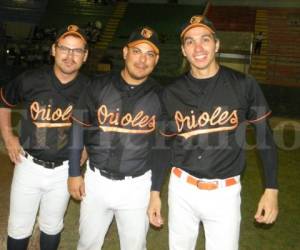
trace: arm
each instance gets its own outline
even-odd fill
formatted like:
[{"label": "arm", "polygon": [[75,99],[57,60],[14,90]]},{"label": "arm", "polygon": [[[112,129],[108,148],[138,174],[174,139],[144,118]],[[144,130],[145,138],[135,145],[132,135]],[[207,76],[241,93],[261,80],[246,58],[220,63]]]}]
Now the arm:
[{"label": "arm", "polygon": [[264,223],[269,224],[275,222],[278,215],[278,194],[277,171],[277,159],[276,146],[273,139],[272,132],[267,121],[265,119],[255,124],[254,125],[256,132],[256,137],[257,147],[259,151],[263,164],[264,168],[265,182],[265,190],[258,204],[258,207],[255,216],[255,220],[260,223]]},{"label": "arm", "polygon": [[69,168],[68,189],[70,194],[74,199],[78,200],[82,200],[82,199],[85,195],[85,187],[83,177],[81,176],[80,169],[80,163],[81,153],[83,150],[83,129],[77,122],[73,122],[72,129],[70,137],[70,141],[71,143],[69,153]]},{"label": "arm", "polygon": [[151,224],[157,227],[161,227],[163,224],[163,219],[161,213],[161,203],[160,192],[166,173],[167,172],[170,160],[170,154],[169,149],[165,149],[161,148],[162,149],[152,149],[152,158],[151,162],[152,166],[152,185],[151,189],[150,200],[148,208],[148,214],[149,220]]},{"label": "arm", "polygon": [[88,154],[86,148],[84,147],[81,154],[80,165],[81,166],[83,166],[85,162],[86,162],[88,158]]},{"label": "arm", "polygon": [[168,137],[160,136],[169,130],[167,121],[172,120],[168,117],[168,113],[166,109],[163,101],[165,98],[163,93],[159,92],[160,99],[161,105],[161,115],[158,120],[157,129],[157,134],[155,143],[158,149],[154,150],[152,149],[151,161],[152,167],[152,185],[151,189],[150,200],[148,208],[148,215],[150,223],[156,227],[161,227],[163,224],[163,219],[161,213],[161,203],[160,192],[163,181],[169,166],[171,156],[170,151]]},{"label": "arm", "polygon": [[20,160],[20,154],[22,154],[22,148],[20,144],[19,139],[17,136],[15,136],[12,130],[11,119],[11,109],[9,108],[2,108],[1,106],[0,111],[0,128],[2,137],[7,151],[11,161],[16,164],[21,161]]},{"label": "arm", "polygon": [[150,196],[150,200],[147,213],[148,213],[148,215],[150,223],[156,227],[161,227],[163,224],[163,219],[161,215],[161,203],[160,192],[158,191],[151,191]]}]

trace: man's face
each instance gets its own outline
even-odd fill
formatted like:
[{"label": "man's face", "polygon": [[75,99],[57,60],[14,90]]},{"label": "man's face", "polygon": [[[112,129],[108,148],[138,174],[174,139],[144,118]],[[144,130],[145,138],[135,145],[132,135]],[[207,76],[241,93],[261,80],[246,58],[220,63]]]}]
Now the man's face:
[{"label": "man's face", "polygon": [[52,45],[52,54],[55,58],[55,62],[54,67],[58,73],[69,75],[76,74],[79,70],[83,63],[86,61],[88,54],[87,50],[85,48],[85,42],[81,39],[77,37],[69,35],[64,38],[61,38],[57,44]]},{"label": "man's face", "polygon": [[183,54],[189,62],[191,66],[192,71],[196,72],[197,71],[205,71],[209,72],[215,68],[217,64],[215,59],[215,55],[219,48],[219,41],[215,39],[210,31],[203,27],[196,27],[187,31],[184,36],[182,46],[181,46]]},{"label": "man's face", "polygon": [[158,61],[159,57],[154,50],[149,44],[145,43],[141,43],[131,47],[123,47],[123,57],[125,61],[125,65],[124,74],[127,82],[133,84],[138,84],[142,82],[147,79],[147,77],[151,74],[155,67]]}]

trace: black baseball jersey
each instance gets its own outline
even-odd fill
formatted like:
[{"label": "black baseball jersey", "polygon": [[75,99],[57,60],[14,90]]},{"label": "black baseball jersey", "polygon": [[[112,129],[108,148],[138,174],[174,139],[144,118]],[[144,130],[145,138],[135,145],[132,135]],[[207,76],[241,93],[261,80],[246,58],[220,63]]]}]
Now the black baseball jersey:
[{"label": "black baseball jersey", "polygon": [[68,159],[68,151],[67,151],[69,132],[71,124],[70,119],[73,107],[84,87],[88,83],[88,78],[79,73],[76,78],[67,84],[62,84],[55,75],[52,67],[44,67],[42,68],[25,72],[16,78],[1,89],[1,106],[11,108],[18,107],[17,111],[21,111],[21,121],[20,142],[25,151],[38,159],[46,161],[63,161]]},{"label": "black baseball jersey", "polygon": [[[170,119],[168,136],[174,137],[173,146],[173,160],[172,164],[184,170],[197,177],[211,179],[218,178],[222,179],[242,174],[245,164],[245,154],[244,150],[245,140],[245,132],[247,124],[263,121],[271,112],[260,88],[256,81],[251,77],[225,67],[221,66],[217,74],[211,78],[203,79],[196,79],[189,73],[182,76],[166,88],[164,96],[164,102]],[[267,175],[266,185],[272,186],[276,186],[276,160],[273,160],[267,168],[266,172],[272,172]],[[276,156],[270,158],[276,159]]]},{"label": "black baseball jersey", "polygon": [[[145,82],[137,86],[133,86],[126,83],[120,75],[111,73],[99,77],[93,80],[87,88],[77,104],[73,114],[73,120],[90,128],[85,131],[84,144],[86,147],[89,155],[90,167],[95,168],[102,169],[110,172],[130,176],[138,175],[146,172],[147,170],[152,169],[153,180],[158,181],[158,176],[163,169],[151,165],[150,155],[156,132],[158,121],[162,119],[163,109],[160,94],[160,87],[152,78],[148,78]],[[75,176],[80,175],[79,166],[71,166],[70,175]]]}]

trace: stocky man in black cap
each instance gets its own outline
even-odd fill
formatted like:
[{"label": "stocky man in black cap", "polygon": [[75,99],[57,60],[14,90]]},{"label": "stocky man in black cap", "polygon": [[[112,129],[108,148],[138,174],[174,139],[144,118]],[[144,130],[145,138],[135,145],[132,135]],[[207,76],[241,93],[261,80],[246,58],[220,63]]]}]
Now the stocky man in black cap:
[{"label": "stocky man in black cap", "polygon": [[[45,67],[25,72],[13,80],[1,89],[0,114],[0,129],[9,157],[15,165],[10,197],[10,206],[8,226],[7,250],[26,250],[39,210],[38,223],[40,230],[40,250],[57,250],[60,239],[60,233],[63,228],[63,220],[69,199],[69,195],[67,187],[68,169],[68,141],[71,124],[70,119],[73,107],[88,80],[85,76],[78,72],[88,56],[86,37],[83,32],[75,25],[71,25],[60,31],[55,42],[52,47],[52,55],[54,59],[53,67]],[[20,103],[24,109],[21,120],[21,130],[18,137],[13,134],[11,123],[11,111]]]},{"label": "stocky man in black cap", "polygon": [[[190,71],[181,76],[166,88],[163,99],[170,119],[169,135],[174,137],[172,148],[173,157],[172,162],[173,166],[169,184],[169,242],[170,250],[195,250],[198,234],[201,221],[205,231],[205,250],[238,250],[239,234],[241,216],[240,207],[241,200],[240,195],[241,188],[240,177],[245,167],[245,137],[247,124],[251,124],[255,129],[257,146],[263,163],[265,181],[263,194],[260,200],[254,217],[257,222],[269,224],[276,220],[278,212],[277,195],[277,162],[276,149],[268,122],[271,111],[257,82],[252,77],[217,64],[216,57],[220,44],[215,28],[209,20],[203,16],[193,16],[182,28],[180,36],[182,53],[190,65]],[[252,185],[256,185],[256,181],[252,179]]]},{"label": "stocky man in black cap", "polygon": [[[160,88],[156,81],[149,77],[159,60],[159,40],[156,32],[149,27],[140,27],[131,34],[127,43],[123,49],[124,68],[120,72],[106,74],[94,79],[79,100],[72,117],[74,122],[72,137],[72,148],[70,156],[69,191],[75,199],[81,200],[80,221],[80,237],[77,250],[97,250],[101,249],[107,230],[115,216],[122,250],[146,250],[146,236],[149,225],[149,220],[147,216],[147,209],[151,198],[154,194],[158,195],[161,186],[164,166],[152,165],[151,151],[158,124],[162,118],[163,110],[160,97]],[[79,155],[84,145],[89,153],[89,161],[84,178],[80,175]],[[160,211],[160,203],[156,203],[150,211]]]}]

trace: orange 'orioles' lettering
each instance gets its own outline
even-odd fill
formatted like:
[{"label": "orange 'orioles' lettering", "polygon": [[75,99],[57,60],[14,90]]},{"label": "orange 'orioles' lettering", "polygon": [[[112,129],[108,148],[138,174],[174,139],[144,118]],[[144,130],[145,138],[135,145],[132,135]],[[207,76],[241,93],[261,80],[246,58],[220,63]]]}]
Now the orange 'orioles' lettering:
[{"label": "orange 'orioles' lettering", "polygon": [[41,105],[37,102],[33,102],[30,107],[31,119],[32,117],[33,122],[38,128],[49,127],[66,127],[71,126],[70,118],[73,107],[72,106],[68,106],[65,110],[60,109],[62,108],[53,109],[51,105],[47,105],[46,107],[41,107]]},{"label": "orange 'orioles' lettering", "polygon": [[[230,114],[229,111],[222,111],[221,107],[217,107],[211,115],[207,112],[201,113],[197,118],[192,110],[190,116],[185,116],[179,111],[175,111],[175,120],[178,132],[178,136],[182,136],[186,139],[192,136],[196,135],[209,133],[226,131],[235,129],[238,125],[238,121],[237,110],[233,110]],[[185,127],[191,131],[181,133]],[[207,126],[209,128],[202,129]],[[211,127],[216,126],[218,127]]]},{"label": "orange 'orioles' lettering", "polygon": [[156,126],[155,121],[156,117],[155,115],[151,116],[146,115],[143,111],[138,112],[134,117],[131,113],[127,113],[122,117],[119,112],[108,112],[107,105],[101,105],[98,110],[97,115],[98,113],[98,118],[99,126],[103,131],[108,132],[130,133],[137,134],[142,134],[149,133],[155,130]]}]

